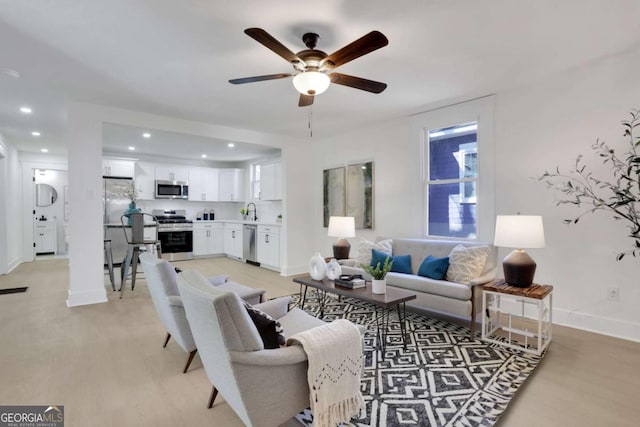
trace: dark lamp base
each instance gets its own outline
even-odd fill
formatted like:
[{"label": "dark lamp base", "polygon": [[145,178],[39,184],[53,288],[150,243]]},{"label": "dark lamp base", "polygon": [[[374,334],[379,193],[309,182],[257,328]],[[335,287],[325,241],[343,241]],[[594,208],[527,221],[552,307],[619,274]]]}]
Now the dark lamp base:
[{"label": "dark lamp base", "polygon": [[510,285],[523,288],[528,287],[532,284],[536,268],[536,263],[524,250],[513,250],[503,261],[503,266],[505,282]]},{"label": "dark lamp base", "polygon": [[333,252],[335,260],[344,259],[348,259],[351,246],[349,242],[345,239],[338,239],[333,246]]}]

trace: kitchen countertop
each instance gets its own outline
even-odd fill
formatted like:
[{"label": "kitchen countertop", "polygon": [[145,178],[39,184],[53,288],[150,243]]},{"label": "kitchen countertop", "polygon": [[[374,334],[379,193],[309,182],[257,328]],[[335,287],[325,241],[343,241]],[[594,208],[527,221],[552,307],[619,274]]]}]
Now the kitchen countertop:
[{"label": "kitchen countertop", "polygon": [[273,226],[280,226],[283,224],[272,221],[263,221],[233,220],[225,220],[221,219],[219,220],[212,220],[214,221],[206,220],[193,220],[193,224],[200,223],[225,223],[246,224],[260,225]]},{"label": "kitchen countertop", "polygon": [[[124,226],[120,223],[107,223],[109,224],[105,224],[103,225],[107,228],[121,228]],[[156,224],[154,223],[148,223],[144,224],[144,227],[156,227]],[[125,224],[124,227],[131,227],[131,225]]]}]

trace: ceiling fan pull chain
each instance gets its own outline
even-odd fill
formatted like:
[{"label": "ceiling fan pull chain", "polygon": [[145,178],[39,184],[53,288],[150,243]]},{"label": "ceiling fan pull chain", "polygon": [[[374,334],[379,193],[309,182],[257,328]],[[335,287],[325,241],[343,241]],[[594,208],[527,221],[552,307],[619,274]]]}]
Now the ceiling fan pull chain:
[{"label": "ceiling fan pull chain", "polygon": [[308,127],[310,131],[310,136],[312,139],[313,135],[313,123],[312,106],[309,106],[308,115]]}]

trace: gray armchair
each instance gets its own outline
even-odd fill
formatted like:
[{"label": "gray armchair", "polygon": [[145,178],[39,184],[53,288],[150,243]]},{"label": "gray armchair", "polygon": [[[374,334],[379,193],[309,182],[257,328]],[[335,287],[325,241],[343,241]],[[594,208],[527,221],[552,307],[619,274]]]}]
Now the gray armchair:
[{"label": "gray armchair", "polygon": [[[207,279],[195,271],[184,271],[178,275],[178,285],[188,320],[206,372],[213,386],[209,404],[211,408],[219,391],[246,426],[269,427],[279,425],[309,406],[309,392],[307,380],[307,355],[300,346],[291,346],[265,350],[259,333],[237,295],[208,285]],[[286,297],[255,305],[261,310],[269,314],[280,322],[287,337],[326,323],[297,308],[287,312],[290,298]]]},{"label": "gray armchair", "polygon": [[[174,267],[167,261],[159,258],[149,253],[143,253],[139,257],[146,279],[150,294],[158,315],[167,332],[163,347],[165,349],[172,336],[182,349],[190,355],[182,373],[186,373],[197,351],[196,345],[192,335],[190,326],[187,320],[177,283],[177,274]],[[234,292],[249,303],[256,303],[261,300],[266,290],[252,288],[227,280],[228,276],[223,275],[206,278],[209,287],[218,287],[223,290]]]}]

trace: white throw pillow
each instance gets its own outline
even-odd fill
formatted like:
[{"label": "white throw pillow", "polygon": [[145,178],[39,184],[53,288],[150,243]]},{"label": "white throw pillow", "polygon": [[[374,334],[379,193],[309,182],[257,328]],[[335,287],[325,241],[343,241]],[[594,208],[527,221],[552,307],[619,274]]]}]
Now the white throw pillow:
[{"label": "white throw pillow", "polygon": [[446,276],[447,281],[455,282],[469,285],[470,281],[480,276],[490,252],[489,246],[484,246],[466,247],[462,245],[458,245],[449,253],[449,265]]},{"label": "white throw pillow", "polygon": [[358,249],[357,260],[357,265],[360,266],[361,264],[370,265],[372,256],[371,250],[375,249],[384,253],[390,256],[392,255],[392,239],[388,239],[382,240],[376,243],[370,241],[366,239],[362,238]]}]

